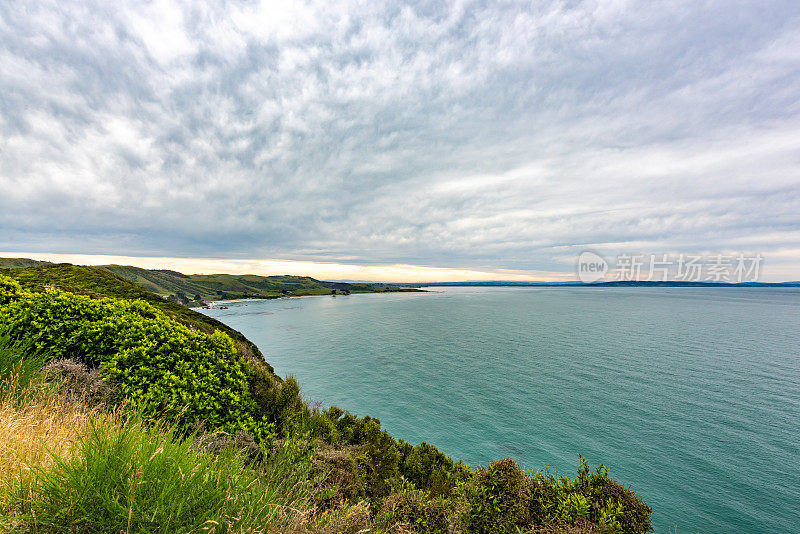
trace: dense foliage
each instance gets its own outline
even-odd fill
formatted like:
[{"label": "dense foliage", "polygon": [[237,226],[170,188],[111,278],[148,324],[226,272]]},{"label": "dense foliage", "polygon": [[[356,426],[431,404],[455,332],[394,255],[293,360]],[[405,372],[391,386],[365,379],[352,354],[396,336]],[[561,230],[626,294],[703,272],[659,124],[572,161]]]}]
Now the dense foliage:
[{"label": "dense foliage", "polygon": [[[290,377],[280,381],[269,368],[238,354],[231,339],[223,331],[201,332],[181,324],[145,301],[95,298],[63,291],[33,292],[0,275],[0,339],[20,352],[38,355],[38,366],[49,360],[47,379],[95,384],[97,379],[109,381],[118,401],[147,419],[159,418],[176,428],[159,448],[149,445],[161,439],[142,426],[128,434],[124,429],[90,434],[80,442],[80,460],[58,463],[58,468],[26,480],[42,498],[19,505],[23,518],[49,517],[58,531],[98,532],[107,527],[117,532],[126,515],[142,531],[155,531],[155,517],[160,521],[190,521],[185,509],[149,508],[149,500],[134,507],[134,491],[146,491],[154,501],[179,490],[192,493],[198,518],[212,518],[221,529],[259,530],[233,520],[242,512],[228,510],[216,491],[237,495],[235,503],[250,502],[234,479],[241,474],[244,485],[268,493],[287,479],[299,487],[312,487],[299,531],[356,532],[367,529],[378,532],[571,532],[638,533],[650,531],[650,509],[635,494],[611,479],[603,466],[592,472],[583,459],[576,479],[524,471],[509,458],[475,469],[453,460],[425,442],[415,446],[392,437],[374,417],[358,417],[334,406],[322,410],[303,403],[298,383]],[[216,453],[232,448],[236,473],[227,473],[226,483],[192,442],[195,431],[212,433],[201,447]],[[170,465],[200,465],[207,478],[188,483],[166,465],[145,467],[157,449],[172,451]],[[98,500],[77,490],[91,487],[103,492]],[[141,490],[132,481],[138,476],[149,481]],[[182,523],[187,531],[200,529],[200,524]],[[71,503],[66,513],[58,503]]]},{"label": "dense foliage", "polygon": [[[0,275],[16,279],[24,289],[33,292],[42,292],[46,286],[52,286],[62,290],[95,298],[108,297],[129,300],[141,300],[148,303],[163,312],[171,318],[191,328],[208,333],[222,331],[232,338],[240,354],[255,361],[263,362],[262,354],[256,346],[237,331],[214,319],[147,291],[111,272],[97,268],[67,264],[47,264],[25,268],[0,270]],[[267,367],[272,370],[268,364],[262,363]]]},{"label": "dense foliage", "polygon": [[128,404],[149,416],[161,415],[175,420],[187,427],[201,420],[212,427],[235,431],[241,427],[256,436],[267,438],[270,427],[256,412],[241,361],[230,338],[222,332],[207,334],[193,331],[168,317],[164,313],[145,302],[110,299],[97,299],[60,291],[29,293],[7,278],[0,287],[0,301],[7,301],[0,310],[0,334],[16,345],[24,344],[52,359],[68,358],[101,368],[118,389]]}]

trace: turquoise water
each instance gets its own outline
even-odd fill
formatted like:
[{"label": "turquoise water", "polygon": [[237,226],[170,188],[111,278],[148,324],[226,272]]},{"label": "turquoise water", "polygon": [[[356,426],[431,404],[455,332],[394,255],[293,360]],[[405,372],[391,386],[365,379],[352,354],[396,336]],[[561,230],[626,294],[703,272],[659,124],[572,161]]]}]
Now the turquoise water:
[{"label": "turquoise water", "polygon": [[562,288],[442,288],[426,294],[379,294],[301,298],[231,304],[228,310],[203,310],[243,333],[257,344],[280,375],[295,374],[307,398],[378,417],[393,435],[413,442],[426,441],[474,465],[503,457],[513,457],[529,468],[551,467],[574,476],[580,453],[593,464],[606,463],[614,477],[637,491],[653,508],[656,533],[733,532],[800,532],[800,289],[767,288]]}]

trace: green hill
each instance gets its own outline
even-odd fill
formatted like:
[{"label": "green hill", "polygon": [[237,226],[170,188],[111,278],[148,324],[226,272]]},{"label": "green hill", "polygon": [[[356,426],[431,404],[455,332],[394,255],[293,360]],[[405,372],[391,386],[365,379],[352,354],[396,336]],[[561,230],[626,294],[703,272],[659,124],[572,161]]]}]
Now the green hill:
[{"label": "green hill", "polygon": [[237,331],[220,322],[153,293],[105,269],[61,263],[63,264],[44,264],[32,267],[20,268],[7,268],[0,270],[1,274],[16,279],[26,289],[36,292],[45,291],[45,286],[54,286],[60,289],[97,298],[106,297],[143,300],[155,306],[172,318],[191,328],[208,333],[218,330],[225,332],[233,339],[240,354],[254,361],[263,361],[263,357],[258,347]]},{"label": "green hill", "polygon": [[224,300],[248,298],[275,298],[283,296],[296,296],[325,295],[335,293],[365,293],[395,291],[417,291],[413,289],[371,284],[332,282],[320,281],[310,277],[285,275],[272,276],[216,274],[206,275],[188,275],[170,270],[150,270],[131,266],[111,265],[105,265],[96,267],[115,274],[151,292],[164,296],[174,295],[180,301],[188,303],[211,300]]},{"label": "green hill", "polygon": [[0,257],[0,269],[11,269],[24,268],[42,265],[49,264],[50,262],[36,260],[25,258],[4,258]]}]

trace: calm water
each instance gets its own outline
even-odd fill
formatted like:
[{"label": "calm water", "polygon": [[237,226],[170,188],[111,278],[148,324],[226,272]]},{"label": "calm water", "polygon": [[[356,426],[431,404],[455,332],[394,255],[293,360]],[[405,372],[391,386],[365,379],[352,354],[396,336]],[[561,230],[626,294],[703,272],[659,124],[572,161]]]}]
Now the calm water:
[{"label": "calm water", "polygon": [[448,288],[425,294],[383,294],[301,298],[232,304],[228,310],[206,310],[256,342],[280,375],[297,375],[306,397],[379,418],[392,434],[415,443],[425,440],[472,465],[511,456],[529,468],[549,466],[574,476],[580,452],[594,465],[605,462],[614,477],[636,490],[654,509],[655,532],[736,532],[800,532],[800,290],[764,288]]}]

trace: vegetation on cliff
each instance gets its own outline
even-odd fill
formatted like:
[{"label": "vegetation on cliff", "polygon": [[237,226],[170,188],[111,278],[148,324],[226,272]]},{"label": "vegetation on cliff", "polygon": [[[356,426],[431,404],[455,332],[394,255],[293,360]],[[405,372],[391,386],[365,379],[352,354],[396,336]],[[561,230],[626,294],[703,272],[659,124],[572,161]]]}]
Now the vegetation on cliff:
[{"label": "vegetation on cliff", "polygon": [[171,318],[191,329],[211,334],[216,331],[221,331],[231,337],[241,355],[251,361],[264,362],[263,356],[257,346],[240,333],[221,322],[152,293],[106,270],[63,263],[59,264],[44,263],[27,268],[10,268],[0,271],[0,274],[17,280],[29,292],[45,292],[49,287],[94,298],[108,297],[129,300],[141,300],[160,310]]},{"label": "vegetation on cliff", "polygon": [[306,405],[294,378],[278,379],[269,368],[237,352],[233,341],[224,330],[208,332],[188,326],[148,301],[105,298],[59,290],[33,292],[16,281],[0,275],[0,440],[5,444],[0,459],[0,526],[15,531],[78,532],[492,532],[647,532],[650,528],[650,510],[635,494],[610,478],[604,466],[592,471],[583,460],[577,478],[558,477],[545,472],[526,472],[510,459],[475,468],[454,461],[428,443],[413,445],[390,436],[375,418],[357,416],[335,407],[321,409]]},{"label": "vegetation on cliff", "polygon": [[276,298],[286,296],[299,296],[326,295],[340,293],[367,293],[391,291],[416,291],[418,290],[377,284],[333,282],[317,280],[311,277],[286,275],[272,276],[219,274],[199,275],[188,275],[170,270],[149,270],[131,266],[105,265],[96,268],[109,271],[153,293],[167,297],[172,297],[185,304],[192,304],[207,301],[253,298]]}]

